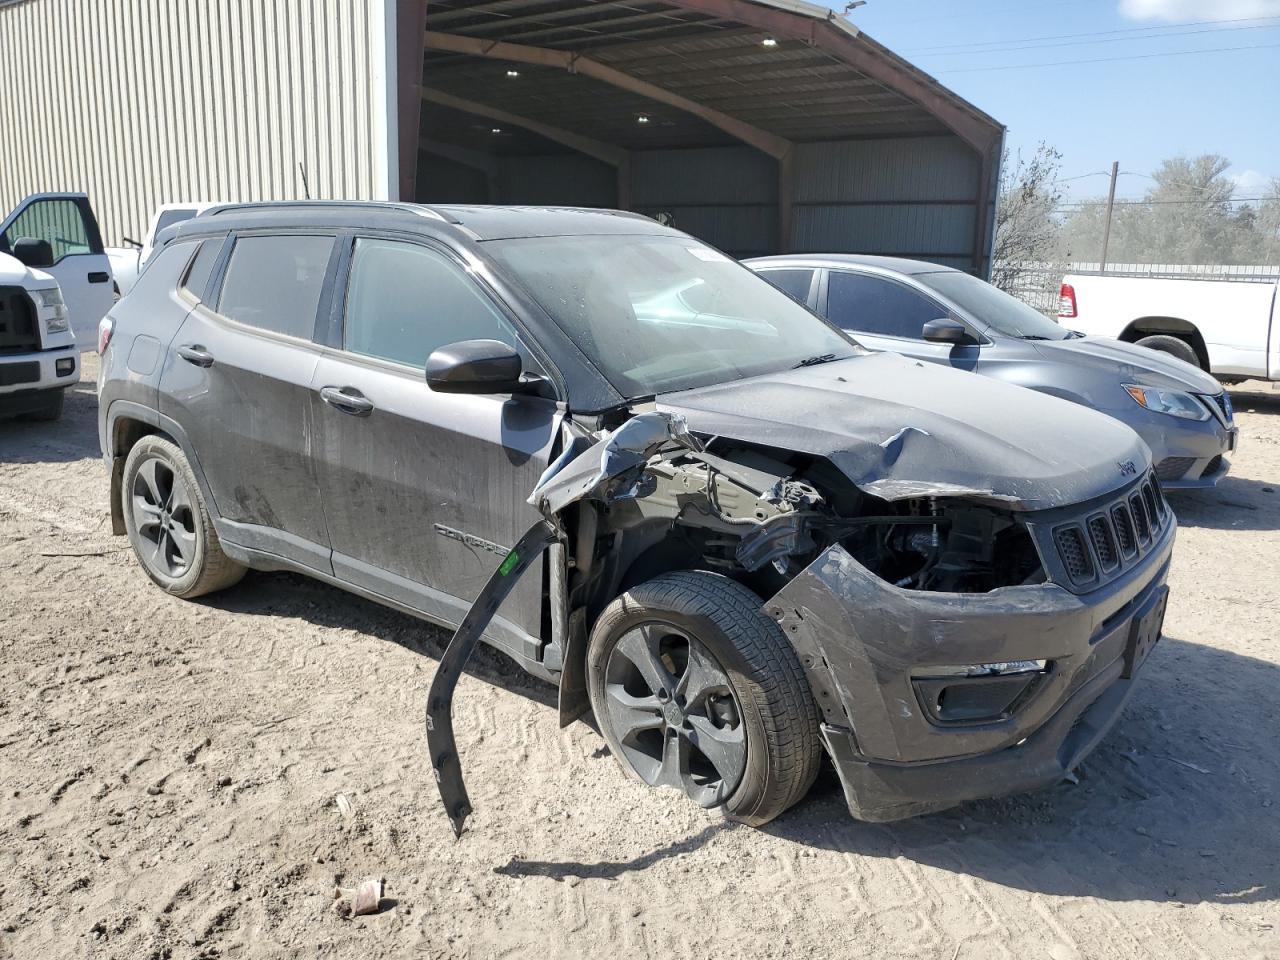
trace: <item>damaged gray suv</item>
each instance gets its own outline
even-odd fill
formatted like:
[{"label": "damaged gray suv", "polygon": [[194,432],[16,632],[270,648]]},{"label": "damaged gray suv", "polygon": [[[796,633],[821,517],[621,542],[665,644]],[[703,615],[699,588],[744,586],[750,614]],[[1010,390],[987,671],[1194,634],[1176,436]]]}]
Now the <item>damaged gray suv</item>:
[{"label": "damaged gray suv", "polygon": [[[1074,768],[1116,721],[1161,627],[1175,526],[1139,437],[1114,419],[1053,397],[888,354],[873,354],[717,250],[638,215],[586,210],[315,203],[221,207],[180,225],[103,324],[100,427],[115,532],[128,535],[143,569],[165,591],[188,598],[231,585],[248,569],[299,571],[452,628],[465,620],[532,673],[559,684],[562,723],[592,711],[618,763],[646,784],[671,786],[746,823],[763,824],[800,800],[814,780],[824,748],[839,774],[853,816],[881,822],[1054,783]],[[470,809],[444,789],[458,762],[447,751],[432,754],[456,826]],[[501,607],[481,590],[510,575]],[[539,524],[541,557],[523,547]]]}]

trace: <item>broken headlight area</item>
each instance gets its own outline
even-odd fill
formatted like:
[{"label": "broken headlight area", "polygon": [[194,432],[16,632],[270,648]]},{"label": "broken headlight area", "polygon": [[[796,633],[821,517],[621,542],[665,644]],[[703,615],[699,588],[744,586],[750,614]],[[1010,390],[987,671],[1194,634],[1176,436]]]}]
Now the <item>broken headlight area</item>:
[{"label": "broken headlight area", "polygon": [[[839,544],[866,569],[900,589],[980,594],[1002,587],[1044,582],[1046,577],[1033,539],[1013,511],[950,497],[921,497],[890,502],[861,492],[829,463],[712,440],[704,450],[676,450],[651,461],[633,497],[607,505],[606,528],[616,531],[639,530],[650,524],[650,538],[677,536],[684,548],[683,562],[721,571],[745,580],[763,595],[771,595],[832,545]],[[669,521],[665,531],[651,524]]]}]

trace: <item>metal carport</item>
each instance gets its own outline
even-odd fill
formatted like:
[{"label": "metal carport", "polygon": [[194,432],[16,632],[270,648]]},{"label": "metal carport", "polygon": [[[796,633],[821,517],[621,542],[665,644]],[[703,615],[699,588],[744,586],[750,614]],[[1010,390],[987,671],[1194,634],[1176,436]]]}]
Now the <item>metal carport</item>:
[{"label": "metal carport", "polygon": [[[792,251],[844,251],[921,257],[987,275],[1003,126],[827,9],[794,0],[432,0],[426,5],[401,0],[398,28],[401,196],[424,201],[542,203],[619,207],[670,217],[675,225],[739,256]],[[415,45],[422,36],[421,77]]]}]

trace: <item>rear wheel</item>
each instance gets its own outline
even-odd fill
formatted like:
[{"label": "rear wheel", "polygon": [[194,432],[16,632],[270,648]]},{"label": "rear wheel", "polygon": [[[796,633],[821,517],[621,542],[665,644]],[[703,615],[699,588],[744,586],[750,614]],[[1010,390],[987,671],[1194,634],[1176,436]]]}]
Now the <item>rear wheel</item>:
[{"label": "rear wheel", "polygon": [[222,549],[193,472],[183,453],[172,441],[151,434],[140,439],[130,451],[125,464],[120,496],[127,534],[140,564],[155,583],[177,597],[192,598],[233,585],[242,578],[247,568],[226,556]]},{"label": "rear wheel", "polygon": [[1198,368],[1202,366],[1198,355],[1193,347],[1187,341],[1172,335],[1159,334],[1148,336],[1136,341],[1137,345],[1169,354]]},{"label": "rear wheel", "polygon": [[821,754],[817,711],[795,652],[774,622],[762,613],[759,597],[735,581],[711,573],[687,571],[663,575],[621,595],[602,613],[593,630],[588,653],[588,686],[595,717],[614,755],[629,774],[650,785],[675,787],[703,807],[724,806],[730,817],[756,826],[769,822],[804,796],[817,774]]}]

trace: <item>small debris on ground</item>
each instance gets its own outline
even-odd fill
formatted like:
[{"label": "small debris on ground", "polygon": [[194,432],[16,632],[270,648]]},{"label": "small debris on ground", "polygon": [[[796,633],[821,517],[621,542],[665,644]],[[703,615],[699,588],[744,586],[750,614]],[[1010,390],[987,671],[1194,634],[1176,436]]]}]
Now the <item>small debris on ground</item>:
[{"label": "small debris on ground", "polygon": [[334,889],[334,902],[332,908],[339,916],[345,919],[357,916],[377,914],[384,892],[384,880],[380,878],[364,880],[355,890],[340,887]]}]

